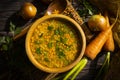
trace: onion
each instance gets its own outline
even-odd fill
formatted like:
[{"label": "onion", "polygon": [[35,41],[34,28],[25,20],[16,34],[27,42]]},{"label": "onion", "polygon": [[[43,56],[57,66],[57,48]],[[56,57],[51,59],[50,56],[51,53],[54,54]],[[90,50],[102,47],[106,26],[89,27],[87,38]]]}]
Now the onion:
[{"label": "onion", "polygon": [[37,8],[31,3],[29,2],[25,2],[27,3],[24,3],[21,9],[20,15],[25,19],[29,19],[34,18],[37,12]]},{"label": "onion", "polygon": [[88,20],[88,27],[93,31],[99,31],[104,30],[107,25],[105,17],[101,15],[92,15]]}]

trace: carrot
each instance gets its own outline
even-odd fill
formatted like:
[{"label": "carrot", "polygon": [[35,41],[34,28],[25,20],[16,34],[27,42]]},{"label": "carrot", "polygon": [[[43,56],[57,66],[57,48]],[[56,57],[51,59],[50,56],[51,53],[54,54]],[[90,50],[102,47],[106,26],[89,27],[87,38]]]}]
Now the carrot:
[{"label": "carrot", "polygon": [[103,46],[108,38],[108,36],[110,32],[111,28],[110,28],[106,30],[101,32],[95,39],[90,42],[86,48],[85,53],[86,56],[93,60],[101,50]]},{"label": "carrot", "polygon": [[101,50],[103,46],[107,40],[108,38],[109,33],[110,35],[111,30],[115,24],[118,18],[118,14],[116,18],[116,19],[112,25],[110,26],[112,27],[110,27],[105,30],[100,32],[97,37],[90,42],[87,46],[85,51],[85,55],[91,59],[93,60],[93,58],[94,60],[97,55]]},{"label": "carrot", "polygon": [[[111,51],[113,52],[115,48],[113,37],[112,32],[112,30],[111,30],[107,40],[104,45],[103,48],[104,50]],[[103,27],[105,28],[101,30],[104,30],[109,27],[110,27],[108,16],[109,15],[105,14],[105,18],[106,20],[107,26]]]}]

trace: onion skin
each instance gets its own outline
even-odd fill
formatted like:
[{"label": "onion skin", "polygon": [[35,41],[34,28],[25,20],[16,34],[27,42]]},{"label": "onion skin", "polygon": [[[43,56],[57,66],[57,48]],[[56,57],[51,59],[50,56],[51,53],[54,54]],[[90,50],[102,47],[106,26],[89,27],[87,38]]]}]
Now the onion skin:
[{"label": "onion skin", "polygon": [[29,2],[25,2],[27,3],[24,3],[21,9],[20,15],[25,19],[29,19],[34,18],[37,12],[37,8],[31,3]]},{"label": "onion skin", "polygon": [[107,26],[106,20],[104,16],[100,15],[95,15],[91,16],[88,20],[88,24],[89,28],[93,31],[100,31],[106,28],[103,27]]}]

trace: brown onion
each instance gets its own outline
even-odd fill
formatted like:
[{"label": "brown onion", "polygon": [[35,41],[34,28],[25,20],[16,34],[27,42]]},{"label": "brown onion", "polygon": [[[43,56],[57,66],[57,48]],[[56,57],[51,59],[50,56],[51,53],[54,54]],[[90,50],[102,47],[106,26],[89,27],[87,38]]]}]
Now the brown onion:
[{"label": "brown onion", "polygon": [[34,18],[37,12],[37,8],[31,3],[29,2],[25,2],[27,3],[24,3],[21,9],[21,13],[20,11],[21,16],[25,19],[29,19]]},{"label": "brown onion", "polygon": [[89,28],[93,31],[100,31],[105,29],[107,25],[105,17],[101,15],[92,15],[88,20],[88,24]]}]

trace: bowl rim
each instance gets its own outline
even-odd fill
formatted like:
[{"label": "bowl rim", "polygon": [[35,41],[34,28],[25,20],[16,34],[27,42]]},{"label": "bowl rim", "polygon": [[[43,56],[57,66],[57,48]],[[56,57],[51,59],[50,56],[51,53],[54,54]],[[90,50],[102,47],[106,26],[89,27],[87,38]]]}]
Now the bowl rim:
[{"label": "bowl rim", "polygon": [[[73,68],[82,58],[83,57],[86,46],[86,38],[84,33],[81,27],[76,21],[69,17],[65,15],[61,14],[54,14],[50,15],[44,16],[36,20],[31,26],[28,31],[26,36],[25,45],[26,53],[29,59],[32,63],[32,64],[38,68],[39,69],[46,72],[51,73],[60,73],[65,72]],[[81,37],[82,41],[82,45],[81,49],[82,47],[80,54],[75,61],[74,60],[72,64],[71,62],[71,64],[61,68],[49,68],[44,66],[40,64],[39,65],[39,61],[38,63],[37,61],[34,57],[34,55],[33,57],[29,46],[30,44],[29,40],[30,42],[30,38],[32,34],[32,33],[38,24],[44,21],[45,20],[51,19],[52,18],[57,18],[64,19],[70,22],[72,22],[73,25],[76,26],[80,33],[82,38]]]}]

